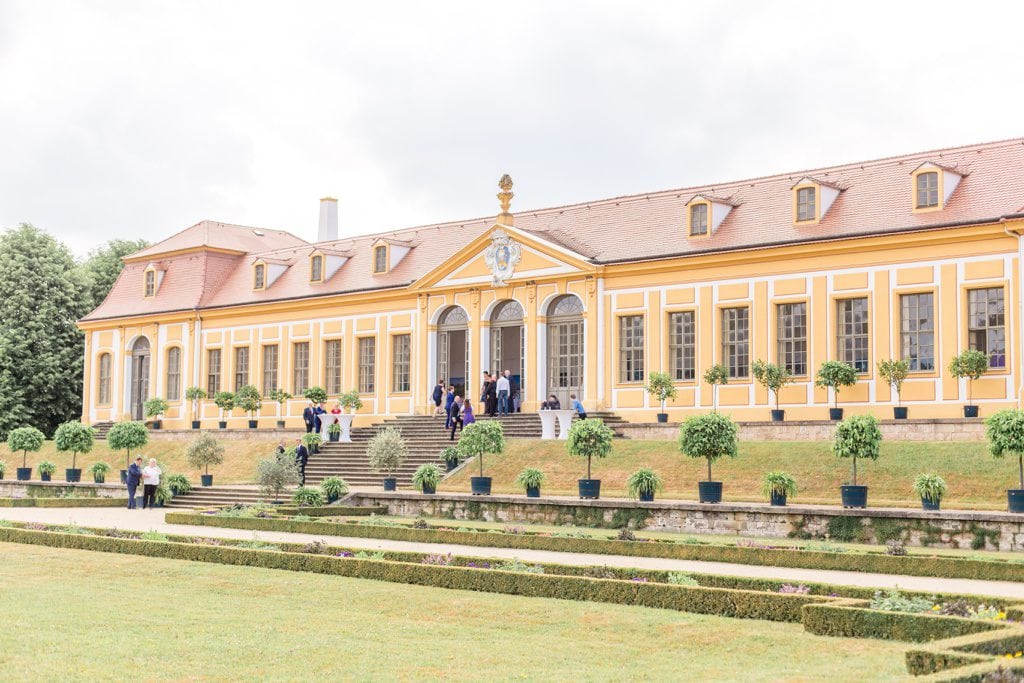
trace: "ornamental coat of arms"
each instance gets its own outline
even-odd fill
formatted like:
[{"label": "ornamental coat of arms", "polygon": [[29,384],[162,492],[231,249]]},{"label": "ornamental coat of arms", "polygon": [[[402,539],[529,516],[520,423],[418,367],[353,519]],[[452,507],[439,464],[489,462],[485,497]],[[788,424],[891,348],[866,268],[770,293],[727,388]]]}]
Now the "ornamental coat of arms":
[{"label": "ornamental coat of arms", "polygon": [[484,252],[485,263],[492,272],[492,283],[495,287],[504,285],[507,280],[511,277],[516,266],[521,258],[521,246],[515,242],[503,230],[499,229],[493,233],[491,245]]}]

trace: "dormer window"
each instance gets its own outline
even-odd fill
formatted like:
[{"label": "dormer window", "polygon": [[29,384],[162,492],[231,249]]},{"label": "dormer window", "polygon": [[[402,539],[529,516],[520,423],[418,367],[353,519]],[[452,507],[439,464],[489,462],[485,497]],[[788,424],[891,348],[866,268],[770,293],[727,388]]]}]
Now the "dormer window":
[{"label": "dormer window", "polygon": [[266,264],[258,263],[254,265],[253,274],[253,290],[263,290],[266,286]]},{"label": "dormer window", "polygon": [[937,171],[921,172],[916,177],[916,198],[915,207],[919,209],[926,208],[938,207],[939,203],[939,180]]},{"label": "dormer window", "polygon": [[388,262],[387,245],[379,245],[374,248],[374,266],[373,273],[386,273],[388,269]]},{"label": "dormer window", "polygon": [[964,176],[963,172],[956,168],[945,166],[929,161],[925,161],[912,171],[913,208],[915,212],[924,212],[941,210],[945,208],[955,190]]},{"label": "dormer window", "polygon": [[800,179],[792,186],[793,218],[794,223],[806,225],[813,225],[823,220],[835,201],[843,190],[841,186],[827,180],[808,176]]},{"label": "dormer window", "polygon": [[804,187],[797,190],[796,202],[797,202],[796,212],[797,214],[796,218],[797,222],[817,220],[816,203],[817,205],[817,192],[815,187]]},{"label": "dormer window", "polygon": [[709,194],[697,194],[686,203],[687,214],[687,235],[692,238],[705,238],[716,233],[723,222],[735,206],[731,199],[715,197]]},{"label": "dormer window", "polygon": [[708,203],[698,203],[690,206],[690,236],[706,236],[708,232]]},{"label": "dormer window", "polygon": [[164,273],[164,268],[162,264],[156,263],[150,263],[144,271],[144,289],[143,294],[145,298],[153,298],[158,291],[162,281]]},{"label": "dormer window", "polygon": [[144,297],[154,297],[156,290],[156,270],[147,270],[145,273],[145,278]]},{"label": "dormer window", "polygon": [[324,268],[323,270],[324,259],[323,255],[318,254],[312,256],[310,260],[310,282],[317,283],[324,281]]}]

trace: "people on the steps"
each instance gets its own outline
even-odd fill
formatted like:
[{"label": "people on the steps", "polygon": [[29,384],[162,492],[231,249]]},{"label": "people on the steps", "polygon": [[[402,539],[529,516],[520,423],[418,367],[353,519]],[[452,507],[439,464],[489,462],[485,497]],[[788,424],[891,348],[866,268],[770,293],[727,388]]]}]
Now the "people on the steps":
[{"label": "people on the steps", "polygon": [[497,404],[497,410],[500,415],[505,416],[509,415],[509,400],[511,392],[511,384],[509,378],[510,371],[506,370],[503,374],[499,375],[495,383]]},{"label": "people on the steps", "polygon": [[467,425],[475,423],[475,417],[473,413],[472,405],[470,399],[464,399],[462,406],[462,415],[461,419],[463,428]]},{"label": "people on the steps", "polygon": [[444,397],[444,379],[439,379],[433,390],[432,397],[435,407],[434,415],[435,417],[440,415],[442,411],[442,401]]},{"label": "people on the steps", "polygon": [[585,409],[575,394],[571,394],[570,399],[571,409],[575,411],[578,415],[580,419],[587,419],[587,414]]},{"label": "people on the steps", "polygon": [[295,461],[298,467],[300,476],[300,486],[305,486],[305,473],[307,462],[308,464],[309,453],[306,447],[303,443],[301,439],[298,438],[295,456]]},{"label": "people on the steps", "polygon": [[126,482],[128,490],[128,509],[136,509],[136,491],[142,479],[142,458],[140,455],[128,468],[126,478]]},{"label": "people on the steps", "polygon": [[454,387],[453,385],[449,385],[445,400],[444,408],[446,417],[445,426],[446,432],[451,426],[451,410],[455,398]]},{"label": "people on the steps", "polygon": [[304,421],[307,433],[311,433],[313,431],[315,422],[315,416],[314,405],[312,401],[309,401],[303,412],[303,421]]},{"label": "people on the steps", "polygon": [[560,403],[557,397],[553,394],[548,396],[546,401],[542,402],[541,407],[542,410],[560,410]]},{"label": "people on the steps", "polygon": [[454,441],[455,433],[457,428],[461,431],[463,424],[461,411],[463,402],[463,397],[456,396],[453,401],[451,408],[449,412],[450,427],[451,431],[450,440]]}]

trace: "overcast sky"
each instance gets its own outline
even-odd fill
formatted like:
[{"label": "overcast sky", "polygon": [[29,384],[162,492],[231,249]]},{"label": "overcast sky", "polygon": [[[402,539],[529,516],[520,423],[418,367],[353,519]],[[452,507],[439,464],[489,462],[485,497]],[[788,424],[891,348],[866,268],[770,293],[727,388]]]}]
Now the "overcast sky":
[{"label": "overcast sky", "polygon": [[68,2],[0,0],[0,228],[28,221],[55,233],[81,255],[110,237],[161,239],[204,218],[291,231],[314,240],[320,196],[339,197],[342,235],[495,214],[498,177],[507,171],[515,179],[514,211],[739,178],[1024,135],[1024,79],[1019,41],[1024,2],[805,3],[785,2],[416,2]]}]

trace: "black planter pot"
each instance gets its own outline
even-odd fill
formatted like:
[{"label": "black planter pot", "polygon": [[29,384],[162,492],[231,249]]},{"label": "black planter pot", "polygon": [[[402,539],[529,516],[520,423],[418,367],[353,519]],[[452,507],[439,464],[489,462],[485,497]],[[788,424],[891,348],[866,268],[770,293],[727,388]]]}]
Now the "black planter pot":
[{"label": "black planter pot", "polygon": [[0,471],[0,481],[2,481],[4,477],[4,472]]},{"label": "black planter pot", "polygon": [[127,483],[127,469],[121,469],[120,472],[120,480],[122,485],[126,485]]},{"label": "black planter pot", "polygon": [[69,483],[76,483],[80,482],[81,478],[82,468],[67,468],[65,472],[65,481]]},{"label": "black planter pot", "polygon": [[1024,489],[1012,489],[1007,491],[1008,505],[1008,511],[1014,513],[1024,513]]},{"label": "black planter pot", "polygon": [[491,491],[492,479],[491,477],[471,477],[471,491],[473,495],[490,495]]},{"label": "black planter pot", "polygon": [[40,477],[41,481],[47,482],[51,481],[51,474],[47,473],[40,473]]},{"label": "black planter pot", "polygon": [[643,492],[639,493],[638,498],[640,502],[654,502],[654,495],[655,495],[653,491],[649,492]]},{"label": "black planter pot", "polygon": [[784,493],[780,493],[772,491],[770,495],[770,504],[773,506],[787,506],[787,495]]},{"label": "black planter pot", "polygon": [[334,495],[328,495],[326,498],[327,505],[336,502],[339,498],[338,496]]},{"label": "black planter pot", "polygon": [[151,424],[151,429],[156,430],[160,430],[162,426],[162,422],[159,420],[154,420]]},{"label": "black planter pot", "polygon": [[422,483],[422,494],[436,494],[436,487],[426,484],[428,483]]},{"label": "black planter pot", "polygon": [[339,442],[340,440],[340,433],[330,433],[329,436],[329,441],[332,442]]},{"label": "black planter pot", "polygon": [[529,498],[540,498],[540,487],[526,487],[526,496]]},{"label": "black planter pot", "polygon": [[668,421],[668,414],[666,413],[658,413],[656,417],[657,417],[657,422],[660,423],[667,423]]},{"label": "black planter pot", "polygon": [[978,417],[979,407],[975,405],[964,405],[963,408],[963,413],[965,418],[974,418]]},{"label": "black planter pot", "polygon": [[95,474],[93,475],[94,483],[98,484],[102,484],[105,483],[105,475],[99,475]]},{"label": "black planter pot", "polygon": [[579,497],[582,499],[599,499],[600,491],[601,480],[593,479],[578,479],[578,487]]},{"label": "black planter pot", "polygon": [[710,481],[698,481],[699,503],[720,503],[722,498],[722,482]]},{"label": "black planter pot", "polygon": [[844,409],[840,408],[829,408],[829,419],[833,421],[841,421],[843,418],[843,413]]},{"label": "black planter pot", "polygon": [[29,481],[31,477],[32,468],[24,468],[20,467],[16,469],[16,477],[17,481]]},{"label": "black planter pot", "polygon": [[226,429],[227,427],[227,422],[225,421],[219,421],[218,424],[218,428],[221,429]]},{"label": "black planter pot", "polygon": [[286,422],[282,420],[278,420],[280,421],[277,421],[276,425],[278,429],[285,429],[286,427]]},{"label": "black planter pot", "polygon": [[893,410],[894,415],[894,419],[899,420],[903,420],[907,419],[908,415],[908,407],[894,407]]},{"label": "black planter pot", "polygon": [[783,422],[785,417],[785,410],[770,410],[770,417],[772,422]]},{"label": "black planter pot", "polygon": [[396,489],[397,479],[393,477],[383,478],[383,491],[395,491]]},{"label": "black planter pot", "polygon": [[258,425],[258,420],[248,420],[248,428],[251,429],[257,429]]},{"label": "black planter pot", "polygon": [[929,511],[936,511],[940,510],[940,506],[941,500],[934,500],[923,497],[921,499],[922,510]]},{"label": "black planter pot", "polygon": [[208,487],[212,486],[213,482],[213,475],[203,474],[201,477],[201,486]]},{"label": "black planter pot", "polygon": [[445,461],[446,472],[450,472],[454,470],[458,467],[458,461]]},{"label": "black planter pot", "polygon": [[200,429],[200,421],[196,420],[191,421],[191,429],[196,430]]},{"label": "black planter pot", "polygon": [[845,485],[840,487],[842,504],[843,508],[866,508],[868,488],[867,486],[861,486]]}]

